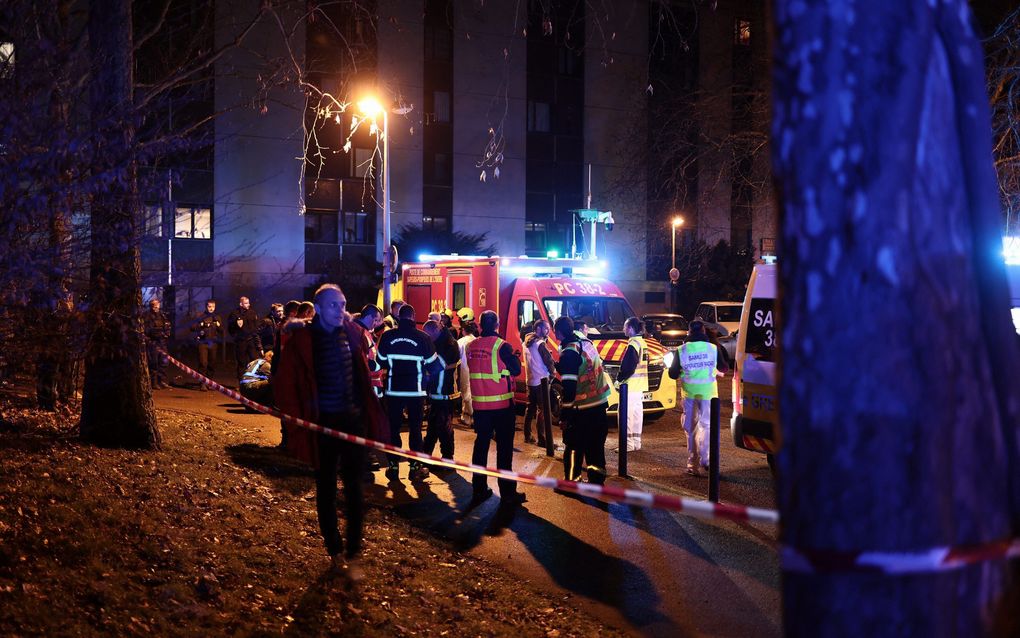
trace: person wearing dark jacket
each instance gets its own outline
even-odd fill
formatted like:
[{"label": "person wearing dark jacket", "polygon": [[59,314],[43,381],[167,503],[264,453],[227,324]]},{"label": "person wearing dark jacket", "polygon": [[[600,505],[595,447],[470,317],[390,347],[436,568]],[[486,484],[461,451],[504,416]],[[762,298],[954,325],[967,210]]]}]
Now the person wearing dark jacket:
[{"label": "person wearing dark jacket", "polygon": [[576,332],[573,322],[569,317],[561,316],[555,321],[554,330],[560,346],[560,358],[556,368],[560,374],[563,388],[561,413],[564,447],[564,467],[567,480],[580,481],[582,470],[587,470],[588,483],[603,484],[606,478],[605,457],[605,444],[608,433],[607,411],[610,388],[601,360],[597,354],[592,355]]},{"label": "person wearing dark jacket", "polygon": [[263,355],[262,348],[258,333],[259,321],[258,315],[250,306],[250,301],[248,297],[242,296],[239,300],[239,306],[230,313],[227,322],[227,330],[234,340],[235,348],[236,376],[239,380],[243,375],[249,363]]},{"label": "person wearing dark jacket", "polygon": [[439,442],[441,456],[445,458],[454,458],[454,434],[452,423],[454,404],[460,395],[457,379],[459,371],[460,355],[459,346],[450,331],[439,323],[428,321],[422,328],[432,339],[440,364],[439,373],[429,374],[427,381],[427,389],[429,400],[429,410],[423,451],[432,456],[437,441]]},{"label": "person wearing dark jacket", "polygon": [[[415,315],[413,306],[405,305],[399,309],[399,324],[395,329],[386,331],[378,341],[377,356],[380,366],[387,371],[384,393],[390,428],[391,444],[402,447],[400,432],[405,410],[408,418],[409,446],[412,451],[422,451],[422,437],[421,432],[426,391],[425,374],[438,371],[440,365],[431,338],[415,326]],[[411,461],[409,476],[410,480],[422,480],[428,477],[429,470],[418,461]],[[386,473],[387,479],[394,480],[398,478],[399,458],[391,455]]]},{"label": "person wearing dark jacket", "polygon": [[[327,428],[370,438],[385,436],[386,423],[378,398],[372,393],[362,328],[348,317],[345,310],[346,298],[336,284],[324,284],[314,295],[317,313],[311,322],[290,321],[284,326],[290,337],[283,343],[276,372],[273,377],[273,391],[277,406],[284,413],[308,420]],[[336,503],[338,459],[342,473],[347,520],[345,557],[349,577],[356,582],[362,575],[358,560],[361,545],[364,509],[361,476],[365,456],[364,448],[288,423],[287,448],[293,455],[315,467],[317,515],[326,548],[335,568],[342,565],[341,553],[345,548],[338,530]]]},{"label": "person wearing dark jacket", "polygon": [[275,338],[276,334],[282,325],[285,319],[283,304],[279,303],[273,303],[270,308],[270,312],[260,320],[258,330],[260,343],[264,351],[271,349],[275,342]]},{"label": "person wearing dark jacket", "polygon": [[[521,375],[521,364],[509,343],[498,336],[499,320],[495,312],[488,310],[480,315],[481,336],[467,344],[465,351],[468,366],[474,413],[473,420],[476,437],[473,449],[472,464],[487,466],[489,445],[495,433],[497,455],[497,469],[512,470],[515,417],[513,402],[513,377]],[[525,494],[516,491],[516,481],[498,478],[502,510],[508,513],[526,500]],[[487,486],[487,476],[475,473],[472,480],[473,494],[469,508],[473,508],[491,496],[493,491]]]},{"label": "person wearing dark jacket", "polygon": [[171,331],[171,324],[166,315],[160,311],[160,300],[154,299],[149,302],[149,311],[145,312],[142,317],[143,328],[146,339],[147,356],[151,387],[155,389],[169,388],[166,378],[166,370],[168,363],[163,352],[167,351],[168,341]]},{"label": "person wearing dark jacket", "polygon": [[[215,372],[215,363],[218,345],[222,343],[224,334],[222,319],[216,312],[216,301],[211,299],[206,302],[206,311],[192,322],[190,329],[195,335],[197,342],[199,362],[199,372],[211,379]],[[202,391],[208,391],[208,387],[204,383],[199,386]]]}]

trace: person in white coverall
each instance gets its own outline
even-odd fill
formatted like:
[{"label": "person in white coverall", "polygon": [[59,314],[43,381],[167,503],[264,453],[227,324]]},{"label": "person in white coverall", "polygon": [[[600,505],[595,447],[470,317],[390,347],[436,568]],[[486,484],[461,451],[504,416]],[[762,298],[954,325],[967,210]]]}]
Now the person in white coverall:
[{"label": "person in white coverall", "polygon": [[627,428],[627,451],[641,450],[641,437],[643,426],[643,394],[648,391],[648,370],[646,345],[643,337],[644,327],[643,323],[638,317],[631,317],[624,323],[624,332],[628,339],[628,345],[622,360],[616,382],[616,389],[620,390],[622,383],[626,382],[627,402],[626,424]]}]

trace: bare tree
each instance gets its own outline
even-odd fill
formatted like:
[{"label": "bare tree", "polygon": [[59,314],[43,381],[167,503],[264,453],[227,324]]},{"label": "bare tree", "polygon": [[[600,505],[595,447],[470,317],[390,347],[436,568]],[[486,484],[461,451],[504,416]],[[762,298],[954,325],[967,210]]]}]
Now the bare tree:
[{"label": "bare tree", "polygon": [[986,548],[1020,533],[1020,347],[1010,321],[990,134],[990,121],[980,46],[972,30],[966,0],[933,3],[920,0],[814,4],[784,0],[776,3],[774,167],[781,196],[780,274],[782,450],[778,457],[782,544],[803,556],[838,558],[806,573],[792,561],[783,566],[784,619],[787,635],[1015,635],[1017,563],[995,557],[954,571],[892,575],[874,569],[857,574],[848,566],[859,552],[920,553],[936,547],[971,545]]},{"label": "bare tree", "polygon": [[1001,199],[1005,215],[1004,228],[1006,235],[1020,235],[1020,7],[1009,13],[986,41],[988,81],[992,107],[993,147]]}]

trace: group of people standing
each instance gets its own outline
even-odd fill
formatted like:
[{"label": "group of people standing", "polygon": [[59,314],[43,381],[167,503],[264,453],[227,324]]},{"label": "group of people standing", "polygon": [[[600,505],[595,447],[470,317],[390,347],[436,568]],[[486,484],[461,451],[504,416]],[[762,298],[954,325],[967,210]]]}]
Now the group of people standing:
[{"label": "group of people standing", "polygon": [[[454,457],[453,419],[459,402],[461,422],[474,428],[472,464],[486,466],[491,442],[495,440],[497,469],[512,470],[515,432],[514,379],[522,373],[522,361],[501,336],[498,314],[486,310],[476,320],[470,308],[460,309],[455,327],[452,313],[431,313],[419,330],[413,307],[396,300],[385,317],[377,306],[367,305],[355,316],[347,312],[345,295],[338,285],[324,284],[304,310],[299,302],[273,305],[269,315],[261,321],[245,296],[223,322],[212,299],[191,326],[198,344],[201,371],[210,375],[224,330],[234,338],[239,378],[257,361],[271,367],[271,390],[280,411],[341,432],[382,440],[403,448],[401,431],[406,422],[409,449],[432,455],[438,443],[441,457]],[[541,427],[532,428],[540,409],[542,382],[557,373],[562,385],[560,422],[564,446],[564,477],[602,485],[606,479],[607,411],[611,380],[595,347],[586,335],[586,326],[563,315],[551,327],[543,319],[533,323],[522,339],[530,401],[524,419],[524,441],[545,447],[547,435]],[[365,448],[284,422],[281,445],[315,468],[317,514],[326,549],[334,565],[357,581],[362,575],[359,561],[364,513],[362,484],[369,458]],[[689,471],[707,463],[707,436],[699,436],[702,420],[707,431],[706,399],[714,395],[715,365],[707,365],[712,345],[700,340],[693,322],[691,347],[682,346],[669,375],[682,380],[689,446]],[[615,383],[628,385],[628,449],[640,449],[642,395],[647,389],[647,358],[641,321],[633,316],[624,325],[629,342]],[[527,499],[514,481],[499,478],[500,513],[509,514]],[[494,495],[484,474],[473,474],[471,508]],[[346,543],[339,534],[336,500],[338,470],[342,476],[346,514]],[[415,459],[409,463],[408,479],[416,482],[430,476],[429,466]],[[169,335],[169,323],[146,317],[146,336]],[[390,455],[385,474],[390,481],[399,481],[399,457]],[[558,361],[553,357],[549,342],[550,331],[559,343]]]}]

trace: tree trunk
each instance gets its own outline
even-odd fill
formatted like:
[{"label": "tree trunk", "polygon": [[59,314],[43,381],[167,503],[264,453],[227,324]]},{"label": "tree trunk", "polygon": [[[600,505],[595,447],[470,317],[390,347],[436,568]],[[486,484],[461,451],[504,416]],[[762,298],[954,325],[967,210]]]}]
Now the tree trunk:
[{"label": "tree trunk", "polygon": [[[773,154],[782,214],[780,261],[781,372],[780,398],[784,446],[778,458],[782,544],[796,550],[919,552],[937,546],[986,543],[1016,537],[1020,531],[1020,395],[1020,348],[1010,320],[981,49],[971,29],[966,1],[882,0],[828,2],[776,1]],[[1016,564],[998,558],[953,571],[900,576],[843,572],[807,574],[783,572],[784,618],[787,635],[904,635],[943,636],[1002,635],[1018,607],[1005,602],[1017,586]]]},{"label": "tree trunk", "polygon": [[89,43],[92,59],[90,98],[94,151],[92,170],[104,176],[98,181],[107,187],[94,193],[91,215],[92,241],[89,301],[94,330],[88,345],[80,427],[83,439],[105,445],[139,448],[159,448],[160,441],[151,400],[151,393],[137,315],[140,304],[140,268],[137,185],[134,152],[135,115],[132,109],[132,17],[130,0],[89,4]]}]

